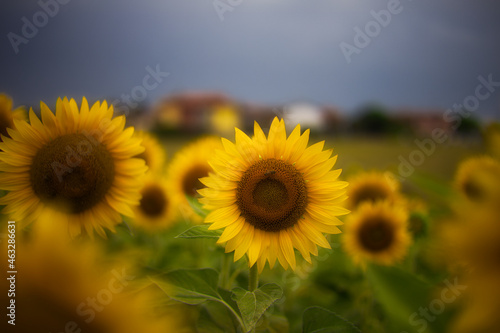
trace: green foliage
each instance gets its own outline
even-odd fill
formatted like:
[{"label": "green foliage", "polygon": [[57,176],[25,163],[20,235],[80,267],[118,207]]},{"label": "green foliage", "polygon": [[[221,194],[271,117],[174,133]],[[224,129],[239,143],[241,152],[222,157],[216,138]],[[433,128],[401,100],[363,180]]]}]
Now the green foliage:
[{"label": "green foliage", "polygon": [[[245,332],[249,332],[255,327],[266,311],[271,305],[282,297],[283,292],[280,286],[273,284],[266,284],[252,292],[247,291],[241,288],[235,288],[231,292],[218,287],[219,276],[216,270],[208,268],[203,269],[181,269],[150,277],[150,280],[174,300],[191,305],[199,305],[208,301],[216,302],[220,305],[208,305],[201,312],[199,325],[201,332],[231,332],[234,327],[233,321],[234,319]],[[220,306],[223,305],[223,312]]]},{"label": "green foliage", "polygon": [[200,304],[208,300],[212,300],[223,301],[217,291],[218,279],[218,272],[212,269],[207,268],[205,269],[182,269],[176,270],[156,276],[150,277],[151,281],[156,284],[168,295],[172,298],[181,302],[192,305]]},{"label": "green foliage", "polygon": [[353,130],[359,132],[363,134],[376,135],[382,136],[383,135],[394,134],[402,132],[405,128],[388,115],[386,110],[382,107],[375,105],[370,105],[365,107],[364,107],[357,119],[353,122],[352,126]]},{"label": "green foliage", "polygon": [[281,298],[283,294],[282,288],[275,284],[266,284],[252,292],[239,288],[235,288],[232,290],[233,294],[233,298],[236,302],[240,311],[246,331],[250,331],[257,323],[264,313],[273,303]]},{"label": "green foliage", "polygon": [[[415,331],[415,326],[412,326],[412,321],[411,317],[417,318],[416,313],[418,314],[420,308],[428,306],[431,300],[431,293],[434,287],[413,275],[394,267],[390,267],[370,265],[367,271],[367,276],[371,283],[376,297],[381,304],[390,320],[393,331],[406,331],[410,332]],[[429,322],[426,330],[422,331],[428,333],[444,331],[443,320],[446,316],[439,316],[432,324],[432,330]]]},{"label": "green foliage", "polygon": [[303,318],[303,333],[361,333],[361,331],[353,324],[335,313],[320,307],[310,307],[304,311]]},{"label": "green foliage", "polygon": [[190,228],[177,236],[175,237],[178,238],[186,238],[190,239],[203,238],[213,238],[217,239],[221,236],[222,232],[222,230],[208,230],[209,226],[210,225],[197,225]]},{"label": "green foliage", "polygon": [[191,208],[192,208],[195,213],[204,218],[207,216],[208,212],[207,210],[203,209],[203,208],[197,197],[194,197],[187,195],[186,194],[186,198]]}]

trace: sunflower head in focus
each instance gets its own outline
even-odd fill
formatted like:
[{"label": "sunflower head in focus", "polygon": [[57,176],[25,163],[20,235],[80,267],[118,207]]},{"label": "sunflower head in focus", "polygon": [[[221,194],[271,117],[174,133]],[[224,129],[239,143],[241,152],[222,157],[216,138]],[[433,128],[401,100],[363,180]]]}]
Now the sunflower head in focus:
[{"label": "sunflower head in focus", "polygon": [[357,263],[364,265],[369,261],[384,265],[392,265],[404,258],[411,241],[411,238],[407,226],[408,215],[405,209],[400,206],[396,206],[386,201],[379,201],[375,203],[367,202],[359,206],[358,209],[349,216],[346,222],[343,238],[344,247],[346,251],[353,259]]},{"label": "sunflower head in focus", "polygon": [[332,150],[323,150],[324,142],[320,142],[308,147],[309,129],[302,133],[299,124],[287,138],[284,121],[274,118],[267,137],[256,122],[252,139],[236,128],[235,143],[222,139],[223,149],[216,151],[210,163],[214,170],[209,176],[200,180],[208,187],[197,191],[204,197],[199,200],[210,212],[205,219],[205,223],[211,223],[209,230],[225,228],[217,243],[225,243],[226,252],[234,252],[235,262],[247,253],[249,266],[256,264],[261,272],[267,260],[273,268],[277,258],[282,267],[295,269],[296,263],[294,248],[299,250],[306,261],[311,262],[310,254],[317,255],[317,245],[327,248],[331,248],[323,233],[334,234],[341,232],[337,226],[343,223],[337,218],[350,212],[340,205],[345,199],[345,188],[348,183],[337,180],[342,170],[331,170],[338,156],[332,157]]},{"label": "sunflower head in focus", "polygon": [[354,209],[364,202],[372,202],[372,203],[385,200],[393,203],[400,200],[399,189],[399,183],[386,173],[373,171],[359,174],[349,179],[349,186],[347,194],[348,196],[347,204],[349,209]]},{"label": "sunflower head in focus", "polygon": [[185,196],[197,197],[197,191],[205,186],[200,182],[200,178],[208,176],[209,172],[213,171],[208,161],[213,155],[216,149],[221,149],[222,145],[220,139],[215,137],[205,137],[187,145],[177,152],[170,163],[168,170],[168,180],[172,187],[172,195],[178,199],[178,209],[180,214],[184,217],[196,223],[201,223],[202,219],[193,211]]},{"label": "sunflower head in focus", "polygon": [[[15,108],[17,109],[12,110],[12,106],[13,104],[12,100],[8,95],[4,94],[0,94],[0,133],[2,136],[9,137],[8,133],[7,128],[14,128],[14,119],[19,120],[26,120],[26,114],[25,110],[21,107]],[[2,140],[1,135],[0,137],[0,143]]]},{"label": "sunflower head in focus", "polygon": [[6,205],[2,212],[11,215],[13,219],[27,223],[32,222],[44,213],[50,212],[54,218],[50,223],[58,223],[69,231],[70,235],[77,236],[83,228],[90,236],[94,230],[100,235],[105,236],[104,228],[114,230],[114,226],[122,221],[120,214],[133,216],[131,205],[139,203],[142,177],[147,169],[142,159],[132,158],[144,151],[140,139],[133,137],[134,128],[125,128],[125,116],[113,117],[113,107],[104,102],[97,102],[90,108],[84,97],[80,110],[75,101],[66,98],[57,100],[55,116],[42,101],[41,106],[41,121],[31,109],[29,115],[30,123],[14,120],[16,129],[8,131],[11,138],[4,137],[0,147],[0,189],[10,191],[0,199],[0,205]]},{"label": "sunflower head in focus", "polygon": [[134,207],[135,216],[134,223],[140,227],[146,230],[152,231],[165,229],[171,226],[176,216],[176,203],[173,202],[174,198],[169,183],[164,179],[159,179],[150,175],[146,179],[143,187],[140,192],[141,198],[138,206]]},{"label": "sunflower head in focus", "polygon": [[166,158],[166,153],[164,149],[158,139],[151,134],[142,131],[136,132],[135,136],[142,140],[142,145],[145,149],[142,153],[134,157],[144,159],[145,163],[148,168],[148,172],[155,173],[161,172],[165,164]]},{"label": "sunflower head in focus", "polygon": [[469,158],[460,164],[456,173],[454,182],[455,186],[463,198],[470,202],[478,204],[497,202],[498,204],[500,197],[500,162],[488,156]]}]

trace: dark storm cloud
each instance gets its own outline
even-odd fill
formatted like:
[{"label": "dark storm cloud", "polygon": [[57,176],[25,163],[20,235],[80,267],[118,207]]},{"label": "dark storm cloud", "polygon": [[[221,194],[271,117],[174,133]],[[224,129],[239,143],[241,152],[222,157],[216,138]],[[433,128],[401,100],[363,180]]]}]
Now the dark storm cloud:
[{"label": "dark storm cloud", "polygon": [[[338,105],[349,110],[367,101],[377,101],[389,106],[450,107],[474,92],[478,76],[491,74],[500,82],[500,46],[497,40],[500,27],[497,17],[500,7],[496,1],[461,1],[401,0],[401,11],[357,54],[353,54],[349,64],[339,46],[342,42],[354,45],[355,26],[363,30],[366,24],[374,19],[370,12],[387,9],[389,1],[362,1],[244,0],[231,11],[225,12],[221,22],[212,1],[130,1],[96,1],[72,0],[59,8],[59,12],[26,44],[19,45],[19,53],[15,54],[7,36],[10,31],[21,35],[22,17],[30,19],[40,8],[36,1],[2,3],[0,26],[1,56],[0,89],[12,95],[18,103],[32,103],[42,100],[53,101],[58,95],[79,96],[86,95],[91,99],[120,96],[141,83],[146,74],[145,67],[158,65],[171,75],[154,90],[148,92],[148,99],[153,100],[166,93],[183,89],[199,89],[222,90],[240,99],[267,103],[283,103],[300,100]],[[482,114],[499,115],[500,93],[496,93],[480,105]]]}]

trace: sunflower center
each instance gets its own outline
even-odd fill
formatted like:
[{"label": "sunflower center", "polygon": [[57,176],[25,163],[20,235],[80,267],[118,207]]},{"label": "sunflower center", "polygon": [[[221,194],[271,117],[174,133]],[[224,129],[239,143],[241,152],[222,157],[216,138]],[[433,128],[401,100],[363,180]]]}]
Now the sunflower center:
[{"label": "sunflower center", "polygon": [[384,189],[374,185],[367,185],[362,188],[352,195],[353,199],[352,199],[355,205],[356,206],[363,202],[367,201],[374,202],[387,198],[388,194]]},{"label": "sunflower center", "polygon": [[376,252],[382,251],[388,248],[392,244],[394,237],[394,231],[389,224],[385,221],[381,219],[370,221],[366,221],[359,231],[359,240],[361,244],[365,249],[369,251]]},{"label": "sunflower center", "polygon": [[295,167],[283,161],[274,159],[268,159],[266,160],[261,160],[249,167],[242,177],[237,188],[237,204],[243,217],[256,228],[265,231],[274,232],[286,229],[295,225],[305,212],[307,204],[307,190],[305,181],[301,173],[295,169]]},{"label": "sunflower center", "polygon": [[207,177],[210,170],[207,166],[201,165],[196,165],[189,170],[185,175],[182,184],[183,192],[186,194],[194,197],[197,193],[197,190],[201,189],[205,187],[199,180],[199,178]]},{"label": "sunflower center", "polygon": [[464,183],[463,188],[464,191],[466,195],[470,200],[475,201],[480,201],[482,200],[484,195],[483,191],[480,186],[471,180],[469,180]]},{"label": "sunflower center", "polygon": [[148,186],[142,193],[142,198],[140,201],[140,208],[142,212],[146,215],[150,217],[157,217],[161,215],[165,210],[167,206],[168,202],[164,192],[160,187],[156,186]]},{"label": "sunflower center", "polygon": [[75,214],[80,213],[94,206],[102,200],[112,185],[115,173],[113,159],[104,145],[88,139],[82,134],[69,134],[57,138],[43,146],[34,157],[30,172],[30,178],[34,192],[43,202],[49,205],[54,205]]}]

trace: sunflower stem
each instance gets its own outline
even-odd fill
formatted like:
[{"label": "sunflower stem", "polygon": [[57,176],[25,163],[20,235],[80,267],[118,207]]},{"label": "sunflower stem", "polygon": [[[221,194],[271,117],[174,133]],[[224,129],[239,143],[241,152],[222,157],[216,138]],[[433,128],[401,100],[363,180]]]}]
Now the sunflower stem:
[{"label": "sunflower stem", "polygon": [[229,290],[231,286],[230,283],[230,276],[231,260],[231,256],[226,254],[223,254],[222,260],[221,275],[221,288]]},{"label": "sunflower stem", "polygon": [[258,286],[259,278],[258,269],[257,264],[254,264],[249,270],[249,291],[252,292],[256,290]]}]

